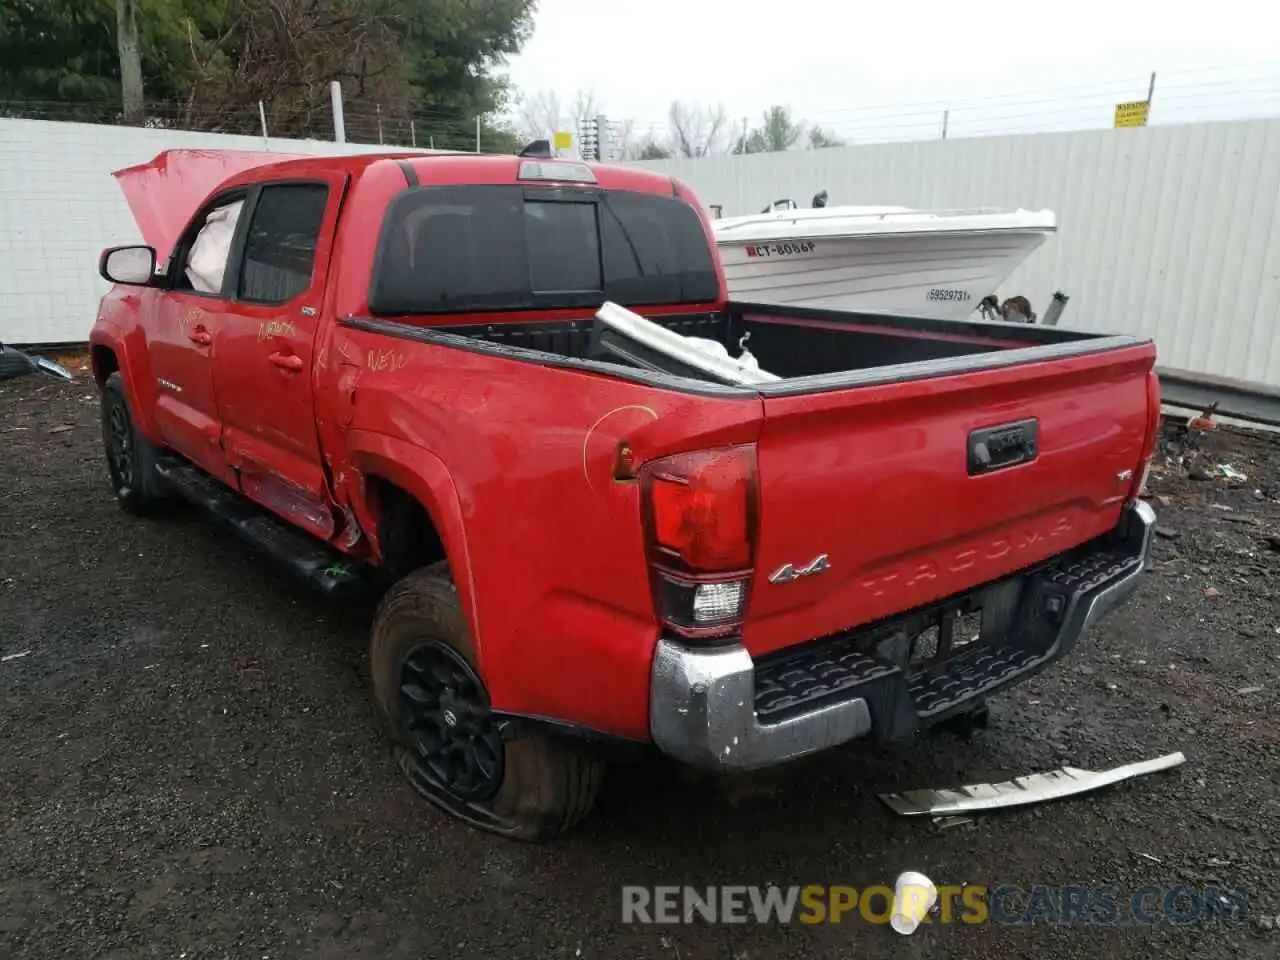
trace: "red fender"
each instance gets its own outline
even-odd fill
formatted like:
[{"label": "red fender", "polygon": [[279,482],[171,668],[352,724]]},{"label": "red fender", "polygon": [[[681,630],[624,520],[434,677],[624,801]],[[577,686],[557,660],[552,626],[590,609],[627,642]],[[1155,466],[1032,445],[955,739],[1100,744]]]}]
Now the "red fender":
[{"label": "red fender", "polygon": [[153,415],[155,396],[155,385],[150,369],[149,356],[141,329],[135,327],[132,335],[122,335],[118,325],[100,320],[90,334],[90,348],[103,347],[114,352],[136,430],[155,445],[162,447],[166,445]]},{"label": "red fender", "polygon": [[[414,497],[425,509],[440,537],[448,558],[463,611],[467,618],[480,670],[484,671],[483,646],[470,553],[457,490],[446,466],[437,456],[406,441],[384,434],[358,429],[349,431],[345,437],[348,463],[360,475],[361,485],[368,476],[378,476],[396,485]],[[376,522],[370,513],[367,497],[359,497],[351,504],[362,527],[367,531],[376,529]]]}]

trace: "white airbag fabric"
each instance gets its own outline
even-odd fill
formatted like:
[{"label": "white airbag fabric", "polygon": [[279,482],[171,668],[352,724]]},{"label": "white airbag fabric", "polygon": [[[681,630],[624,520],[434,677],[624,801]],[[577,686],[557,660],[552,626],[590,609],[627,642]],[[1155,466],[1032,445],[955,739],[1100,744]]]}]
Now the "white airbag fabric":
[{"label": "white airbag fabric", "polygon": [[206,293],[220,293],[222,286],[224,273],[243,201],[236,201],[210,213],[192,248],[186,269],[186,275],[195,290]]}]

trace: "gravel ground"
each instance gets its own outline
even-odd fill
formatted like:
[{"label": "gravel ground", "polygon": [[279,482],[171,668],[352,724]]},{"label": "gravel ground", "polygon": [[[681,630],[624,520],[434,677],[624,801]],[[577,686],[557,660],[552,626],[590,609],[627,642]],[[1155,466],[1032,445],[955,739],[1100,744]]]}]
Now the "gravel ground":
[{"label": "gravel ground", "polygon": [[[1166,535],[1139,595],[1067,662],[994,702],[990,729],[970,742],[947,733],[916,743],[844,749],[760,775],[724,781],[686,775],[655,762],[617,772],[592,819],[552,847],[530,847],[478,834],[437,814],[404,785],[375,726],[364,668],[367,609],[340,609],[308,593],[194,512],[149,522],[129,518],[114,505],[104,478],[93,388],[84,377],[69,385],[31,379],[0,386],[0,876],[0,957],[188,958],[543,957],[752,958],[916,955],[920,957],[1277,956],[1280,895],[1268,881],[1280,875],[1280,601],[1280,448],[1273,440],[1219,428],[1196,442],[1169,440],[1151,491]],[[904,869],[922,870],[940,884],[1115,885],[1122,904],[1143,885],[1242,888],[1251,896],[1245,920],[1127,926],[930,924],[902,944],[889,929],[848,915],[840,925],[623,925],[620,888],[626,884],[884,884]],[[892,817],[875,792],[1006,778],[1062,765],[1100,768],[1179,750],[1187,765],[1094,795],[946,827]],[[1249,477],[1234,483],[1220,475],[1223,460]]]}]

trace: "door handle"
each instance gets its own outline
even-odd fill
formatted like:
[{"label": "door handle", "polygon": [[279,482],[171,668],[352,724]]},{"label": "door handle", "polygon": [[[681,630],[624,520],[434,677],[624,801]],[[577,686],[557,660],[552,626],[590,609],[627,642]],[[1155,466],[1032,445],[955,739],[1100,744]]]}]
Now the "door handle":
[{"label": "door handle", "polygon": [[211,334],[202,328],[198,328],[191,331],[188,335],[189,340],[198,345],[203,346],[209,346],[212,342],[212,338]]},{"label": "door handle", "polygon": [[272,364],[289,372],[295,373],[300,372],[303,368],[303,362],[301,358],[294,354],[288,354],[277,352],[270,355],[268,358]]}]

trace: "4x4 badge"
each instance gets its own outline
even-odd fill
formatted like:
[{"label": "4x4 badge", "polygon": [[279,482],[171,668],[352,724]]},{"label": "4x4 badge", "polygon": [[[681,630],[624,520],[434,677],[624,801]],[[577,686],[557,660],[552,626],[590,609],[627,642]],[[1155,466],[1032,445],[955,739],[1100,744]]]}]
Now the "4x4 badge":
[{"label": "4x4 badge", "polygon": [[780,567],[768,578],[770,583],[778,584],[789,583],[803,577],[826,572],[831,568],[828,554],[820,554],[807,564],[798,568],[793,563],[788,563]]}]

